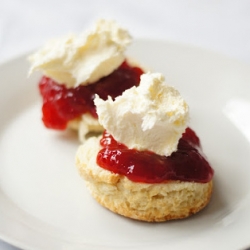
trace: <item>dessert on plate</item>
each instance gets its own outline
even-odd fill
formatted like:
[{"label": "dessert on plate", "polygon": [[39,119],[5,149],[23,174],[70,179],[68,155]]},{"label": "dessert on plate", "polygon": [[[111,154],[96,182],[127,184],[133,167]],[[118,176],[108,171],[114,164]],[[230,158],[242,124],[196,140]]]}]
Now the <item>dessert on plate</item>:
[{"label": "dessert on plate", "polygon": [[200,211],[209,203],[213,186],[212,181],[214,172],[202,152],[199,139],[193,130],[188,127],[189,117],[189,107],[176,89],[166,84],[163,76],[159,73],[147,73],[142,75],[139,86],[135,86],[123,92],[123,94],[113,99],[109,97],[105,101],[96,94],[95,101],[99,122],[105,129],[102,136],[88,138],[78,149],[76,156],[76,165],[80,174],[85,180],[86,184],[92,195],[101,205],[116,213],[133,219],[154,222],[185,218]]},{"label": "dessert on plate", "polygon": [[32,64],[29,73],[39,70],[43,75],[39,83],[39,89],[43,99],[42,114],[42,119],[45,126],[52,129],[63,130],[69,127],[78,130],[80,139],[83,141],[89,132],[102,132],[103,128],[98,121],[95,106],[93,100],[96,93],[104,100],[109,96],[114,98],[122,94],[123,91],[133,86],[137,86],[140,80],[140,76],[144,71],[130,59],[126,57],[125,52],[132,39],[128,31],[120,27],[116,22],[102,19],[95,24],[94,28],[80,35],[69,35],[63,38],[52,40],[45,45],[45,46],[29,57]]}]

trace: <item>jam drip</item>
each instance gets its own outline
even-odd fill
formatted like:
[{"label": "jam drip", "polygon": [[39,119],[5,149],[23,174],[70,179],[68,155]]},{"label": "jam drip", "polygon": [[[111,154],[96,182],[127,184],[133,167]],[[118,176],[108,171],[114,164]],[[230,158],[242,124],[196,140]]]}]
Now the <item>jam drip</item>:
[{"label": "jam drip", "polygon": [[161,156],[149,151],[140,151],[133,149],[129,149],[124,145],[116,141],[110,134],[105,131],[101,140],[100,143],[103,148],[100,150],[97,156],[97,163],[99,166],[112,172],[126,176],[132,181],[146,183],[158,183],[175,180],[204,183],[209,182],[213,176],[213,170],[202,154],[199,138],[198,138],[193,130],[188,127],[179,142],[177,151],[172,153],[171,156]]},{"label": "jam drip", "polygon": [[59,84],[49,78],[44,76],[39,83],[39,87],[43,100],[43,105],[42,109],[43,117],[43,121],[46,127],[56,129],[62,130],[66,128],[69,121],[81,116],[83,114],[89,112],[95,119],[97,116],[95,106],[93,101],[97,93],[102,99],[106,100],[109,95],[114,99],[114,98],[122,94],[124,90],[128,89],[134,86],[138,86],[140,81],[140,77],[143,72],[139,67],[130,67],[125,60],[121,66],[109,75],[92,84],[85,86],[79,86],[75,88],[66,88],[64,84]]}]

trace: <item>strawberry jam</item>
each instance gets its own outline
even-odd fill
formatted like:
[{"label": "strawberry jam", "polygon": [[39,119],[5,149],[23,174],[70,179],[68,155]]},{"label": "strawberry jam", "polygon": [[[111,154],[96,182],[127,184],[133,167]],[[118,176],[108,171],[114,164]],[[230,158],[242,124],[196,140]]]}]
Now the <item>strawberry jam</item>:
[{"label": "strawberry jam", "polygon": [[79,86],[75,88],[67,88],[62,84],[58,84],[50,78],[43,76],[39,84],[39,88],[43,99],[43,105],[42,109],[43,117],[43,121],[46,127],[56,129],[65,129],[69,121],[81,116],[83,114],[88,112],[95,118],[97,118],[96,110],[93,101],[97,93],[102,99],[106,100],[109,95],[114,99],[114,98],[122,94],[123,91],[132,87],[133,86],[138,86],[140,81],[140,77],[143,72],[139,67],[130,67],[125,60],[121,66],[109,75],[92,84],[85,86]]},{"label": "strawberry jam", "polygon": [[100,167],[125,176],[134,182],[153,183],[160,183],[175,180],[204,183],[209,182],[213,176],[213,170],[202,154],[201,149],[200,142],[194,131],[189,128],[188,127],[179,142],[177,151],[172,153],[169,157],[161,156],[149,151],[140,151],[133,149],[129,149],[124,145],[116,141],[110,134],[105,131],[101,140],[100,143],[103,148],[99,152],[97,156],[97,163]]}]

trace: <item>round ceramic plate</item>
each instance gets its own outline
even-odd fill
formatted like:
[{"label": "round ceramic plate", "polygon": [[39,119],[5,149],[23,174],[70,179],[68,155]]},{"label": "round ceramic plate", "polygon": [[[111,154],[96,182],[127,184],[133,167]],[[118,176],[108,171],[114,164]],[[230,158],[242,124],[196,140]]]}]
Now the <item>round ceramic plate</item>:
[{"label": "round ceramic plate", "polygon": [[41,122],[41,102],[37,89],[38,75],[26,78],[29,66],[25,55],[0,66],[0,215],[0,238],[23,249],[74,249],[164,249],[168,248],[173,249],[243,249],[250,244],[249,232],[250,226],[250,153],[250,67],[242,63],[212,52],[188,46],[161,41],[147,40],[137,40],[129,51],[129,55],[151,70],[163,73],[167,82],[177,88],[190,105],[190,125],[200,137],[204,151],[215,171],[213,196],[210,203],[203,211],[187,219],[162,223],[148,223],[131,220],[115,214],[100,206],[89,194],[74,165],[75,152],[79,144],[76,134],[70,131],[62,132],[47,130]]}]

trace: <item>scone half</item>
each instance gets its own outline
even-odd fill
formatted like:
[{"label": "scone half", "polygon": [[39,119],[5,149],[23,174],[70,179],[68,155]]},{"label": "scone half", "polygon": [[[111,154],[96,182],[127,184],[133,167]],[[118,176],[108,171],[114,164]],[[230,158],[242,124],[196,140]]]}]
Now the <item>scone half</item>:
[{"label": "scone half", "polygon": [[127,177],[113,173],[100,167],[96,163],[96,156],[100,149],[99,140],[101,138],[91,137],[82,145],[79,148],[76,155],[76,165],[80,174],[85,179],[86,184],[92,195],[101,205],[116,213],[133,219],[151,222],[157,222],[185,218],[196,213],[202,209],[209,203],[212,192],[212,180],[207,183],[172,181],[154,184],[141,183],[130,181]]}]

